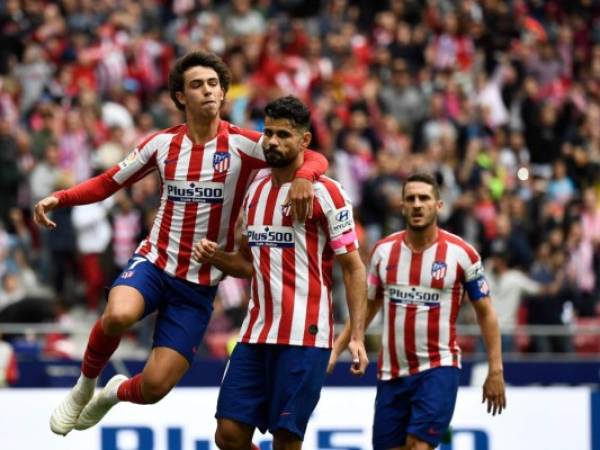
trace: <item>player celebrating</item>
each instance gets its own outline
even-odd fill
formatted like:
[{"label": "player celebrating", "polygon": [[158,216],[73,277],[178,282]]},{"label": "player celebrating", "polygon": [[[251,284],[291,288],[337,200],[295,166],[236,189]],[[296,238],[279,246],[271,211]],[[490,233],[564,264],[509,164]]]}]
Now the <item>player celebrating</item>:
[{"label": "player celebrating", "polygon": [[[217,286],[224,274],[210,263],[200,264],[191,260],[192,244],[205,237],[218,243],[230,251],[234,250],[234,228],[246,189],[256,170],[266,166],[260,143],[260,134],[239,128],[219,118],[219,111],[229,86],[230,76],[228,68],[216,55],[195,51],[187,54],[177,61],[169,74],[169,88],[172,100],[187,116],[184,124],[156,133],[143,142],[119,164],[101,175],[65,191],[58,192],[35,205],[35,222],[50,229],[56,226],[47,216],[48,211],[58,207],[98,202],[156,169],[161,177],[161,202],[149,236],[142,241],[129,265],[113,284],[105,311],[92,329],[83,359],[81,375],[73,389],[52,414],[50,424],[53,432],[65,435],[72,429],[86,429],[97,423],[112,406],[121,400],[142,404],[156,403],[172,389],[188,369],[208,323]],[[91,400],[97,378],[118,345],[122,334],[140,319],[158,310],[153,347],[143,372],[129,379],[121,375],[114,376],[102,391]],[[292,212],[304,220],[312,203],[312,180],[326,172],[326,159],[314,152],[307,152],[306,164],[294,174],[309,180],[294,179],[290,195]]]},{"label": "player celebrating", "polygon": [[319,399],[333,340],[331,300],[332,263],[334,255],[342,267],[350,316],[348,338],[354,364],[351,370],[358,375],[364,373],[367,363],[363,340],[366,305],[366,272],[358,253],[351,206],[339,184],[326,177],[321,177],[314,183],[315,195],[312,218],[303,223],[293,222],[287,213],[284,201],[295,171],[302,165],[305,149],[312,137],[308,129],[310,121],[309,110],[297,98],[288,96],[267,104],[263,144],[265,158],[272,169],[272,175],[252,183],[244,200],[243,215],[242,243],[237,253],[229,253],[218,249],[217,243],[203,240],[194,247],[194,257],[209,262],[229,275],[252,278],[252,296],[236,347],[233,352],[221,386],[216,415],[218,423],[215,439],[220,450],[244,450],[249,448],[255,427],[273,433],[275,449],[300,450],[308,420]]},{"label": "player celebrating", "polygon": [[[506,405],[499,329],[495,312],[492,307],[480,257],[472,247],[459,237],[437,227],[437,215],[442,205],[439,194],[439,188],[434,178],[426,174],[414,174],[407,179],[403,187],[403,213],[408,229],[393,234],[377,243],[371,255],[368,278],[368,296],[367,325],[384,305],[384,323],[381,352],[378,363],[378,381],[373,430],[373,449],[378,450],[429,450],[437,446],[452,417],[459,383],[460,350],[456,342],[455,324],[463,293],[467,293],[475,309],[488,354],[489,371],[483,387],[483,401],[487,401],[488,412],[501,413]],[[328,369],[330,372],[349,337],[349,324],[336,340]]]}]

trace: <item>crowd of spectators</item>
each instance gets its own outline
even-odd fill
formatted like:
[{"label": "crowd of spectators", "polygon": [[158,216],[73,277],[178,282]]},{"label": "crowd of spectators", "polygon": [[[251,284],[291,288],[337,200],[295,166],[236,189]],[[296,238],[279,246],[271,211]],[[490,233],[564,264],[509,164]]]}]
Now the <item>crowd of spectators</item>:
[{"label": "crowd of spectators", "polygon": [[[80,182],[120,161],[145,135],[185,120],[170,100],[165,81],[173,59],[194,48],[217,52],[231,68],[233,79],[221,116],[239,125],[261,130],[263,105],[276,96],[294,94],[311,106],[313,147],[329,157],[332,176],[341,182],[354,202],[365,258],[376,240],[402,227],[400,187],[406,175],[416,170],[434,173],[442,186],[441,225],[469,240],[485,258],[507,348],[523,351],[572,351],[571,340],[533,338],[517,346],[510,336],[517,323],[556,325],[599,318],[600,239],[600,1],[394,0],[377,2],[358,0],[171,0],[5,0],[0,9],[0,321],[64,321],[76,311],[95,318],[103,303],[103,289],[124,266],[152,220],[160,184],[154,175],[100,204],[58,210],[52,215],[58,229],[47,233],[31,224],[31,205],[55,190]],[[247,292],[244,282],[228,279],[219,290],[220,303],[207,337],[208,352],[221,355],[224,342],[239,322]]]}]

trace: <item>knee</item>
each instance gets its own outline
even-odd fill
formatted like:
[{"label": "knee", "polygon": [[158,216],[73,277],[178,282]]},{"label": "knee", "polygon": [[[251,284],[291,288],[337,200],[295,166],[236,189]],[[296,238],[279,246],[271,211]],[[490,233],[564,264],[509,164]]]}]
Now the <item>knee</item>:
[{"label": "knee", "polygon": [[102,327],[105,332],[110,335],[116,335],[121,334],[131,327],[135,323],[137,318],[130,312],[126,310],[121,310],[117,308],[110,308],[105,311],[102,316]]},{"label": "knee", "polygon": [[215,442],[217,446],[221,450],[245,450],[244,445],[245,444],[242,440],[239,435],[229,430],[218,427],[215,433]]},{"label": "knee", "polygon": [[273,433],[274,438],[273,441],[273,450],[301,450],[302,442],[299,436],[287,430],[278,430]]}]

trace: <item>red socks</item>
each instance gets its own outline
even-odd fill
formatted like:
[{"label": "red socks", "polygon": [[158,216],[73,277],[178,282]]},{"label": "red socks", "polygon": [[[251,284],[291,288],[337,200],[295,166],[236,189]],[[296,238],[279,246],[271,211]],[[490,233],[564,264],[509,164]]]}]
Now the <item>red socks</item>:
[{"label": "red socks", "polygon": [[129,379],[120,384],[117,393],[119,400],[139,404],[147,404],[149,403],[143,399],[141,386],[142,384],[142,377],[141,373]]},{"label": "red socks", "polygon": [[102,329],[101,321],[97,320],[90,334],[84,355],[81,370],[84,376],[88,378],[97,378],[100,373],[118,346],[121,338],[120,336],[113,337],[106,335]]}]

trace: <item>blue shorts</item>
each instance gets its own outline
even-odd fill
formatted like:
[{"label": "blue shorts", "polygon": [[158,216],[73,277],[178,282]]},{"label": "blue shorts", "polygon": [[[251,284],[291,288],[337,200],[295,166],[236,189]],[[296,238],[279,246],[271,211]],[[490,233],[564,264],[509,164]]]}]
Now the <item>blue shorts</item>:
[{"label": "blue shorts", "polygon": [[168,347],[180,353],[191,363],[202,339],[210,318],[213,308],[212,304],[217,290],[217,286],[203,286],[169,275],[144,258],[135,254],[128,262],[128,266],[114,282],[112,287],[121,286],[129,286],[139,291],[143,297],[145,304],[144,317],[158,310],[158,314],[154,330],[153,347]]},{"label": "blue shorts", "polygon": [[302,440],[310,417],[319,400],[321,389],[326,377],[326,369],[331,349],[285,345],[237,343],[225,372],[219,394],[215,418],[226,418],[256,427],[263,433],[284,429],[294,433]]},{"label": "blue shorts", "polygon": [[373,427],[373,450],[383,450],[404,446],[408,433],[435,447],[439,444],[442,436],[449,426],[454,410],[459,382],[459,369],[454,367],[440,367],[430,369],[415,375],[378,382]]}]

